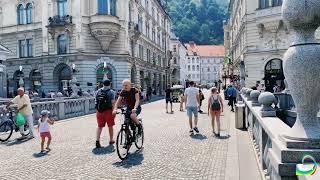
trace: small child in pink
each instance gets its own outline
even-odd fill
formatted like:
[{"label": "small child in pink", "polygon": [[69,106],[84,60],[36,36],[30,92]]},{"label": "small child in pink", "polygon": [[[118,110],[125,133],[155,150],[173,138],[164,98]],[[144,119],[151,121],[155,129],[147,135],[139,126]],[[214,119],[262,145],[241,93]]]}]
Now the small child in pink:
[{"label": "small child in pink", "polygon": [[41,140],[41,153],[45,153],[44,146],[46,136],[48,138],[47,145],[46,149],[48,153],[51,150],[49,146],[50,146],[51,140],[52,140],[50,132],[50,126],[48,125],[52,125],[54,124],[54,120],[50,118],[49,117],[50,112],[46,110],[42,110],[40,114],[41,116],[38,123],[38,130],[40,134]]}]

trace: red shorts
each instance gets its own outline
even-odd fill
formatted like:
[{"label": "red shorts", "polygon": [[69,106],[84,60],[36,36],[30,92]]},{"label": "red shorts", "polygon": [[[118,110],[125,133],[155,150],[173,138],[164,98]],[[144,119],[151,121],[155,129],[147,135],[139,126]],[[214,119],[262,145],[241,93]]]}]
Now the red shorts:
[{"label": "red shorts", "polygon": [[50,138],[51,138],[51,133],[49,132],[42,132],[41,134],[40,132],[40,137],[45,138],[45,137]]},{"label": "red shorts", "polygon": [[112,110],[106,110],[108,111],[101,112],[101,113],[97,111],[96,114],[98,126],[100,128],[106,127],[105,126],[107,123],[108,127],[111,127],[115,125],[114,118],[115,120],[115,116],[112,115]]}]

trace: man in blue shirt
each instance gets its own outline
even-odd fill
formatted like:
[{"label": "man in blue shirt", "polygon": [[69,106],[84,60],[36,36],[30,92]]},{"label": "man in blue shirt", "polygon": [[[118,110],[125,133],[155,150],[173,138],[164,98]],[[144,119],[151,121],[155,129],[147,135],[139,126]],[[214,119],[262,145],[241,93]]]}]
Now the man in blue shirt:
[{"label": "man in blue shirt", "polygon": [[229,105],[231,105],[231,111],[234,112],[234,105],[236,102],[237,95],[237,91],[235,87],[233,85],[229,85],[228,89],[227,90],[227,95],[229,99]]}]

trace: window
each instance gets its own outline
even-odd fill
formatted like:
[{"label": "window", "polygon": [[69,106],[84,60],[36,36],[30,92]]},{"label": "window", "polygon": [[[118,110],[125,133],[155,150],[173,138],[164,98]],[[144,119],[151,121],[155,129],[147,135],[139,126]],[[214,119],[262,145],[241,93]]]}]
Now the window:
[{"label": "window", "polygon": [[153,29],[152,32],[152,41],[156,42],[154,41],[156,41],[155,36],[155,29]]},{"label": "window", "polygon": [[19,25],[24,24],[25,24],[25,10],[22,4],[20,4],[19,6],[18,4],[17,11],[17,21]]},{"label": "window", "polygon": [[147,49],[147,62],[150,62],[151,60],[151,53],[150,49]]},{"label": "window", "polygon": [[197,65],[197,71],[201,70],[200,69],[199,65]]},{"label": "window", "polygon": [[153,53],[153,64],[156,65],[156,53]]},{"label": "window", "polygon": [[162,56],[158,55],[158,65],[161,66],[161,57]]},{"label": "window", "polygon": [[192,78],[194,79],[195,78],[195,74],[192,74]]},{"label": "window", "polygon": [[161,44],[160,39],[160,33],[158,31],[157,37],[157,41],[159,45]]},{"label": "window", "polygon": [[197,63],[199,63],[199,58],[197,58]]},{"label": "window", "polygon": [[173,61],[174,59],[174,64],[177,64],[177,60],[175,56],[174,58]]},{"label": "window", "polygon": [[59,35],[57,39],[57,44],[58,52],[57,50],[58,54],[66,54],[67,52],[67,40],[66,35]]},{"label": "window", "polygon": [[142,16],[140,15],[138,15],[138,29],[141,34],[142,31],[143,23]]},{"label": "window", "polygon": [[26,7],[26,22],[27,24],[31,24],[32,22],[32,4],[30,3],[28,3]]},{"label": "window", "polygon": [[281,6],[282,4],[282,0],[272,0],[272,5],[273,7],[277,6]]},{"label": "window", "polygon": [[192,63],[195,63],[195,59],[193,57],[192,59]]},{"label": "window", "polygon": [[115,16],[116,16],[116,0],[110,0],[110,15]]},{"label": "window", "polygon": [[197,74],[197,78],[201,77],[199,76],[201,75]]},{"label": "window", "polygon": [[32,39],[27,39],[25,40],[19,40],[19,56],[20,58],[27,57],[32,57],[33,55],[33,46]]},{"label": "window", "polygon": [[190,63],[191,62],[189,57],[188,59],[188,63]]},{"label": "window", "polygon": [[154,6],[153,8],[152,6],[152,17],[155,18]]},{"label": "window", "polygon": [[67,0],[57,0],[58,10],[58,15],[61,17],[65,16],[66,14],[67,16]]},{"label": "window", "polygon": [[210,72],[210,67],[209,68],[208,66],[207,71]]},{"label": "window", "polygon": [[195,66],[193,65],[192,67],[192,71],[195,71]]},{"label": "window", "polygon": [[108,0],[98,0],[98,14],[101,15],[107,15],[108,13]]},{"label": "window", "polygon": [[189,64],[188,67],[188,71],[191,71],[190,66]]},{"label": "window", "polygon": [[177,49],[175,44],[174,46],[173,44],[173,52],[176,52],[176,48]]},{"label": "window", "polygon": [[262,9],[268,8],[270,6],[269,1],[270,0],[259,0],[259,8]]},{"label": "window", "polygon": [[139,54],[138,54],[140,59],[143,59],[144,54],[143,56],[144,53],[144,50],[142,45],[139,45]]},{"label": "window", "polygon": [[149,39],[150,37],[150,27],[148,22],[146,22],[146,35]]}]

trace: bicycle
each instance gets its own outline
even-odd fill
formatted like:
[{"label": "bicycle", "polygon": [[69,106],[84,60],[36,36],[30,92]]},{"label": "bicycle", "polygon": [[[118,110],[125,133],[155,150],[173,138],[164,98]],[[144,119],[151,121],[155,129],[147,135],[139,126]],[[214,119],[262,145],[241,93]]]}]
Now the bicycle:
[{"label": "bicycle", "polygon": [[[122,160],[126,159],[128,156],[129,151],[132,145],[133,142],[138,150],[142,149],[144,141],[144,136],[143,127],[141,128],[141,132],[140,135],[137,129],[139,128],[134,124],[130,118],[126,118],[127,109],[123,108],[122,107],[121,112],[116,114],[122,114],[124,118],[123,119],[123,123],[119,132],[117,136],[116,142],[116,146],[118,157]],[[139,120],[142,126],[142,119],[140,117]]]},{"label": "bicycle", "polygon": [[[16,132],[20,131],[19,130],[19,128],[16,123],[14,119],[15,115],[14,111],[10,110],[6,110],[8,111],[2,112],[0,114],[0,142],[5,142],[9,140],[13,133],[13,129]],[[24,126],[24,132],[23,134],[21,133],[22,136],[28,136],[30,133],[30,131],[28,123],[26,122]]]}]

